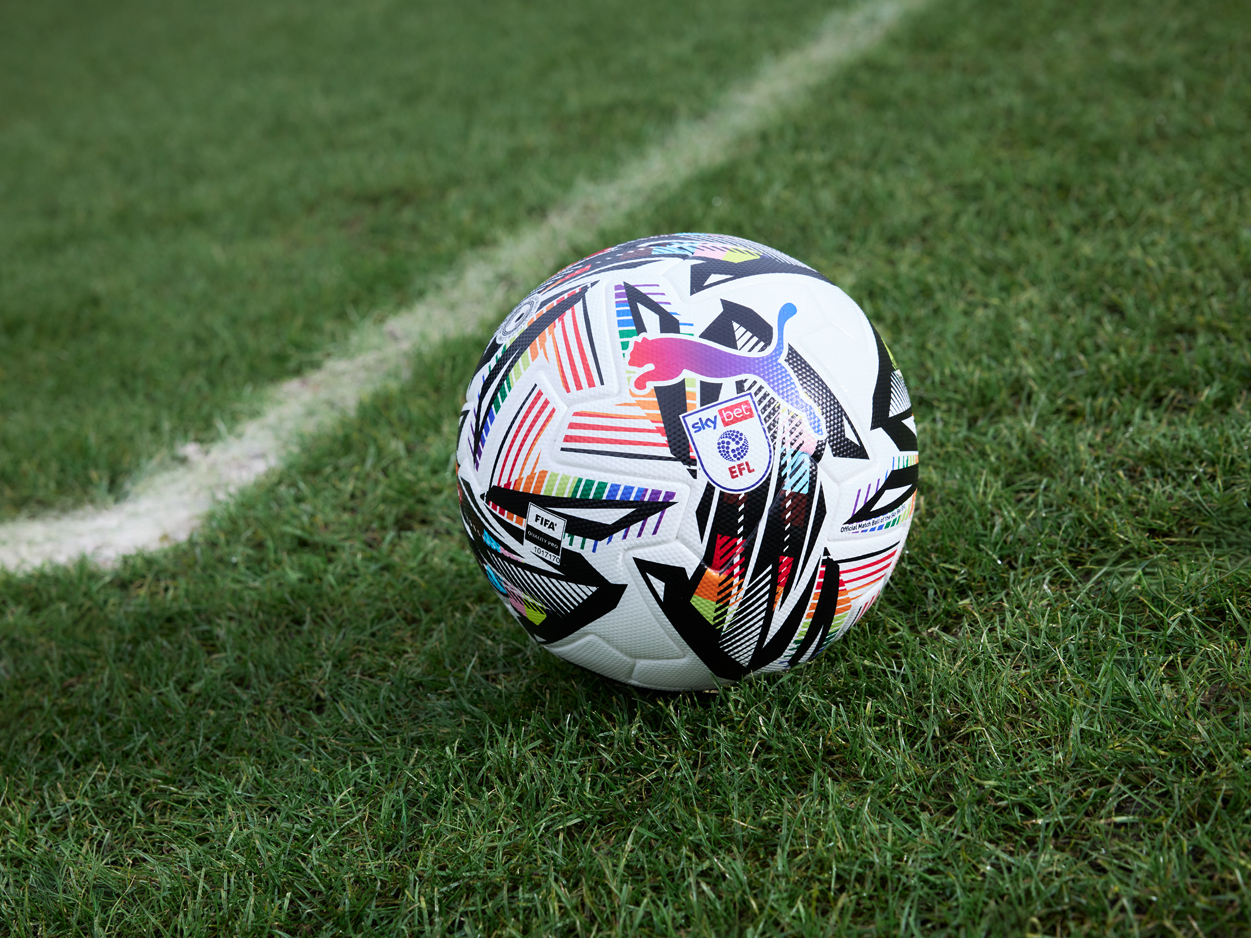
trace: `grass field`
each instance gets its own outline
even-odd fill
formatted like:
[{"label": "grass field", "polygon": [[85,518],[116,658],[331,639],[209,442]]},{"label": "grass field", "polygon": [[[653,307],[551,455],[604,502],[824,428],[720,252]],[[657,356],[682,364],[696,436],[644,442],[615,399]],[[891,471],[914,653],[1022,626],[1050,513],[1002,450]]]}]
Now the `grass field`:
[{"label": "grass field", "polygon": [[[884,334],[909,381],[921,431],[923,501],[901,566],[874,612],[812,666],[709,694],[657,695],[614,686],[547,656],[510,622],[464,547],[450,469],[461,390],[485,335],[425,352],[407,385],[370,399],[355,418],[223,511],[189,543],[103,572],[87,566],[0,579],[0,935],[149,934],[1145,935],[1230,936],[1251,933],[1251,189],[1245,153],[1251,98],[1251,7],[1233,1],[1075,4],[937,0],[746,154],[581,248],[660,230],[720,230],[766,241],[824,269],[857,298]],[[310,349],[326,335],[305,324]]]},{"label": "grass field", "polygon": [[5,8],[0,40],[0,408],[0,516],[117,496],[135,472],[189,440],[207,441],[257,408],[264,386],[307,369],[364,318],[384,316],[417,295],[465,252],[549,209],[576,177],[600,178],[682,116],[701,114],[725,87],[809,30],[830,6],[815,0],[693,2],[664,30],[654,24],[672,17],[671,5],[651,2],[529,4],[497,0],[487,5],[301,2],[185,2],[54,0]]}]

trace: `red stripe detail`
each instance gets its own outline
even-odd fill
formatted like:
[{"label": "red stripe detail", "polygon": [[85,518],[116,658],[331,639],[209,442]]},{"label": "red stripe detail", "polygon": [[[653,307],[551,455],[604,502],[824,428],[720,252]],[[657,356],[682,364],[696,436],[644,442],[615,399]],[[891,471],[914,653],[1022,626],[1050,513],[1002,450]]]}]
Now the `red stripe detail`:
[{"label": "red stripe detail", "polygon": [[635,414],[625,414],[610,412],[593,412],[581,411],[574,414],[575,417],[586,418],[599,418],[629,420],[647,420],[647,416]]},{"label": "red stripe detail", "polygon": [[[514,435],[509,438],[508,445],[500,465],[502,471],[500,477],[495,481],[502,482],[510,478],[507,467],[514,447],[517,443],[517,436]],[[543,395],[540,391],[531,402],[525,416],[527,417],[539,401],[543,399]]]},{"label": "red stripe detail", "polygon": [[779,556],[778,590],[784,590],[789,578],[793,563],[795,558],[787,555]]},{"label": "red stripe detail", "polygon": [[553,283],[552,286],[556,286],[569,280],[590,269],[590,265],[586,265],[575,270],[560,278]]},{"label": "red stripe detail", "polygon": [[564,442],[592,443],[627,446],[642,446],[667,447],[668,443],[655,441],[615,440],[602,437],[580,436],[567,436],[564,438]]},{"label": "red stripe detail", "polygon": [[576,390],[582,390],[583,386],[581,381],[581,377],[578,372],[569,339],[567,321],[568,315],[567,313],[560,318],[561,335],[569,360],[569,369],[574,379]]},{"label": "red stripe detail", "polygon": [[526,467],[530,460],[530,458],[547,428],[555,417],[555,410],[553,406],[549,411],[545,420],[538,430],[533,441],[522,462],[521,470],[518,475],[521,477],[527,476]]},{"label": "red stripe detail", "polygon": [[[524,434],[516,434],[510,443],[509,450],[505,457],[505,471],[504,478],[510,482],[516,477],[514,472],[517,458],[519,458],[521,449],[526,443],[540,414],[546,409],[547,403],[540,392],[523,417]],[[517,456],[509,464],[509,456],[512,452],[514,443],[519,443]],[[536,406],[541,404],[539,411],[532,420],[531,413]]]},{"label": "red stripe detail", "polygon": [[555,336],[556,330],[559,325],[559,321],[549,327],[548,334],[551,336],[552,346],[551,358],[555,359],[563,387],[566,392],[572,391],[562,358],[557,347],[557,341]]},{"label": "red stripe detail", "polygon": [[884,557],[866,562],[855,567],[843,568],[844,573],[853,573],[884,565],[889,563],[895,558],[895,553],[893,552]]},{"label": "red stripe detail", "polygon": [[[714,552],[713,565],[716,571],[724,574],[728,573],[737,575],[742,565],[742,556],[743,538],[729,537],[722,535],[718,535]],[[727,568],[733,560],[733,570]]]},{"label": "red stripe detail", "polygon": [[810,622],[820,597],[822,590],[827,567],[824,562],[818,570],[817,582],[811,595],[807,612],[805,615],[805,621]]},{"label": "red stripe detail", "polygon": [[885,570],[876,570],[859,576],[849,577],[843,576],[844,581],[848,583],[854,583],[859,581],[868,579],[873,580],[879,579],[885,574]]},{"label": "red stripe detail", "polygon": [[572,333],[574,353],[580,361],[576,368],[581,376],[584,387],[590,388],[595,386],[595,382],[583,347],[582,328],[577,315],[577,306],[568,313],[572,327]]},{"label": "red stripe detail", "polygon": [[599,424],[575,423],[571,422],[568,426],[568,430],[606,430],[621,433],[636,433],[655,434],[654,428],[649,421],[647,426],[636,429],[608,424]]},{"label": "red stripe detail", "polygon": [[588,387],[592,386],[594,382],[593,374],[590,363],[587,356],[581,332],[581,325],[577,316],[577,306],[570,310],[574,324],[574,330],[577,347],[581,358],[583,370],[587,378],[587,383]]}]

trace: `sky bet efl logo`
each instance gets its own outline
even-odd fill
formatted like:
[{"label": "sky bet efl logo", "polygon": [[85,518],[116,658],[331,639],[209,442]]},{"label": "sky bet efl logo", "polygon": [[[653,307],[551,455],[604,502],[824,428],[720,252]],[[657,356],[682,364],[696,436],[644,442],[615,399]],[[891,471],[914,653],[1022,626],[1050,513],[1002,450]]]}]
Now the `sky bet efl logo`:
[{"label": "sky bet efl logo", "polygon": [[772,458],[771,444],[750,392],[728,400],[681,415],[702,471],[715,486],[728,492],[747,492],[769,477]]}]

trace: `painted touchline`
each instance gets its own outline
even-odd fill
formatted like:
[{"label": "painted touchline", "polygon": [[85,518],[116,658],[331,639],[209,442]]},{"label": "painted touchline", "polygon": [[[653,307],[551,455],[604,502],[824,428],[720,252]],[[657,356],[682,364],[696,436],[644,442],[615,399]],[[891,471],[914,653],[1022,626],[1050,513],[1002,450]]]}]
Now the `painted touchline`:
[{"label": "painted touchline", "polygon": [[401,376],[414,348],[483,327],[487,319],[503,315],[511,299],[551,274],[574,242],[585,241],[655,197],[666,194],[696,174],[725,162],[737,149],[782,114],[797,107],[814,87],[879,40],[900,17],[929,0],[867,0],[829,15],[812,42],[764,66],[752,81],[732,91],[704,118],[679,123],[665,141],[648,149],[611,181],[576,186],[566,202],[540,222],[504,239],[494,247],[475,251],[434,290],[408,310],[356,334],[341,357],[331,359],[315,371],[274,387],[263,413],[205,449],[195,444],[183,448],[184,465],[154,471],[136,482],[128,496],[113,505],[0,524],[0,566],[14,570],[32,569],[47,563],[66,563],[82,556],[106,567],[124,555],[184,541],[214,506],[283,461],[304,439],[352,413],[360,400]]}]

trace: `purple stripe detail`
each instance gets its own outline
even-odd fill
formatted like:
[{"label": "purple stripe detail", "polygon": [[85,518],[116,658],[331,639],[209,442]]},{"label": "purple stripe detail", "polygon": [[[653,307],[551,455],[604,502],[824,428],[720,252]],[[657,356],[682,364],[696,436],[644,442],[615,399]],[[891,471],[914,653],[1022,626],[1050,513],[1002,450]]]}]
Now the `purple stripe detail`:
[{"label": "purple stripe detail", "polygon": [[[658,516],[652,534],[656,534],[667,512],[667,508],[662,510]],[[677,493],[674,492],[666,492],[664,495],[664,500],[668,501],[672,501]]]}]

